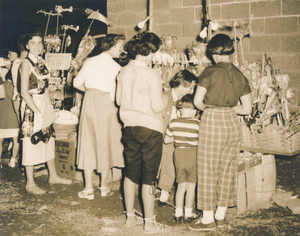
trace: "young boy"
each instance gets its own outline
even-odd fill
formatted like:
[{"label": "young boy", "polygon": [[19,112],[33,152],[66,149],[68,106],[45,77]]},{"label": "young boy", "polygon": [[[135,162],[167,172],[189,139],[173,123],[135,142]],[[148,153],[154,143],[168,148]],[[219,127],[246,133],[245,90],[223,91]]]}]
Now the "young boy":
[{"label": "young boy", "polygon": [[178,102],[176,106],[180,114],[177,119],[172,119],[167,129],[164,141],[166,143],[174,142],[175,149],[174,156],[174,160],[176,172],[176,181],[178,185],[175,197],[175,216],[174,218],[175,222],[181,223],[183,219],[183,208],[185,192],[186,192],[185,202],[186,202],[184,213],[184,220],[189,223],[193,220],[199,217],[196,213],[192,213],[192,209],[194,201],[196,181],[197,181],[196,170],[196,150],[198,139],[198,131],[200,120],[195,118],[197,111],[193,104],[193,95],[187,94]]}]

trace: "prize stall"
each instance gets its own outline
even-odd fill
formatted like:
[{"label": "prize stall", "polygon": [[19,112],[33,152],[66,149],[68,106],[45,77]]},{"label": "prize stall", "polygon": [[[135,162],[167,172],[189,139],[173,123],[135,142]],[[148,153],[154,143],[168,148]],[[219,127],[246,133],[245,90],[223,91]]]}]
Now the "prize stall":
[{"label": "prize stall", "polygon": [[[244,60],[243,45],[243,39],[250,36],[252,32],[251,28],[252,16],[247,20],[238,20],[223,22],[211,21],[209,7],[206,7],[204,17],[203,26],[199,36],[202,41],[188,45],[184,53],[177,53],[175,46],[178,37],[168,34],[159,35],[162,40],[162,47],[155,55],[152,62],[152,67],[159,71],[162,79],[162,84],[165,91],[169,89],[169,81],[176,72],[182,69],[186,69],[198,76],[211,62],[206,56],[206,44],[212,36],[213,31],[226,28],[234,35],[235,52],[233,56],[233,62],[244,74],[248,80],[251,87],[253,104],[251,116],[239,116],[242,128],[243,136],[238,173],[238,204],[237,213],[242,213],[251,208],[269,201],[276,188],[276,174],[275,155],[293,156],[300,153],[300,117],[298,111],[292,111],[289,105],[295,97],[295,91],[289,87],[289,75],[280,73],[280,68],[273,68],[271,57],[263,53],[261,61],[248,62]],[[72,7],[65,9],[60,6],[55,6],[55,12],[38,11],[48,16],[48,20],[45,33],[46,54],[45,59],[51,70],[51,76],[50,87],[52,103],[57,112],[57,119],[53,125],[56,132],[56,160],[58,173],[66,177],[82,181],[82,173],[76,170],[75,162],[76,154],[78,118],[81,106],[82,94],[74,91],[71,111],[66,111],[63,102],[66,90],[80,69],[85,59],[97,44],[95,39],[106,35],[92,36],[88,35],[92,24],[96,19],[108,25],[110,21],[98,12],[86,8],[87,18],[92,20],[80,43],[76,57],[72,58],[70,54],[65,53],[71,39],[67,34],[68,30],[79,30],[75,25],[64,25],[60,28],[65,32],[58,36],[58,26],[56,35],[47,35],[47,27],[51,16],[57,16],[57,22],[64,11],[72,11]],[[136,25],[142,29],[148,21],[148,30],[152,32],[153,18],[153,5],[150,0],[147,18]],[[120,170],[112,173],[112,180],[120,179],[121,175]],[[239,53],[241,60],[237,60]]]},{"label": "prize stall", "polygon": [[[99,10],[95,11],[87,8],[85,11],[87,18],[90,22],[89,26],[78,47],[76,55],[73,59],[72,54],[66,52],[71,43],[71,37],[67,31],[73,31],[78,32],[79,26],[63,24],[59,27],[59,21],[60,18],[64,12],[73,12],[73,7],[65,8],[56,4],[55,9],[55,13],[40,10],[36,13],[41,13],[47,16],[47,21],[44,38],[45,50],[45,60],[50,69],[51,77],[49,83],[49,89],[51,101],[56,113],[56,119],[53,125],[56,136],[55,145],[56,165],[57,173],[61,176],[79,181],[83,180],[82,172],[77,169],[75,164],[76,162],[77,136],[81,103],[83,96],[80,92],[73,89],[72,84],[74,78],[78,73],[88,55],[90,54],[97,44],[97,39],[106,36],[103,34],[93,36],[89,35],[93,21],[98,20],[109,26],[109,20],[101,14]],[[49,23],[51,17],[56,17],[57,25],[55,34],[47,34]],[[121,176],[121,170],[112,170],[109,180],[118,180]],[[46,172],[45,167],[36,166],[36,171],[35,175],[38,176]],[[95,181],[99,182],[99,178],[94,174]],[[58,33],[61,28],[63,34]]]}]

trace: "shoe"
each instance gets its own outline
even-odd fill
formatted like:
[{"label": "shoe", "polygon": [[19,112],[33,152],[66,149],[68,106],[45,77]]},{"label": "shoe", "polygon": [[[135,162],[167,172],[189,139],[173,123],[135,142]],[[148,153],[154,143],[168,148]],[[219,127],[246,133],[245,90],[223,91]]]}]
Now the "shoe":
[{"label": "shoe", "polygon": [[144,223],[143,218],[138,216],[134,213],[136,213],[136,210],[134,210],[134,211],[130,213],[126,213],[127,218],[130,217],[136,217],[137,220],[134,224],[130,225],[125,224],[127,223],[123,224],[126,226],[124,227],[130,228],[137,225],[142,225]]},{"label": "shoe", "polygon": [[80,191],[78,194],[78,197],[81,198],[85,198],[89,200],[94,200],[94,190],[91,188],[92,189]]},{"label": "shoe", "polygon": [[199,219],[201,215],[200,214],[192,213],[192,216],[190,217],[184,217],[184,221],[187,223],[190,223],[194,220]]},{"label": "shoe", "polygon": [[10,167],[13,168],[15,167],[16,159],[15,158],[11,158],[9,164]]},{"label": "shoe", "polygon": [[202,222],[202,218],[198,220],[188,226],[188,228],[194,231],[211,231],[216,229],[216,223],[214,221],[211,223],[207,224],[203,224]]},{"label": "shoe", "polygon": [[219,220],[215,219],[216,225],[218,228],[222,228],[226,226],[226,222],[225,219],[221,220]]},{"label": "shoe", "polygon": [[67,185],[72,184],[72,180],[68,179],[60,178],[60,177],[54,180],[50,180],[49,178],[49,184],[63,184]]},{"label": "shoe", "polygon": [[101,197],[103,197],[108,196],[106,195],[110,192],[110,188],[108,187],[99,187],[98,189],[101,193]]},{"label": "shoe", "polygon": [[161,207],[167,206],[170,207],[174,208],[175,206],[170,202],[168,200],[164,202],[159,200],[158,201],[158,206]]},{"label": "shoe", "polygon": [[179,217],[174,216],[174,222],[178,223],[182,223],[183,221],[183,216],[179,216]]},{"label": "shoe", "polygon": [[150,233],[148,234],[155,233],[166,233],[171,231],[171,227],[170,226],[159,223],[156,222],[155,216],[152,217],[154,218],[144,218],[145,222],[154,222],[155,226],[156,224],[156,229],[152,231],[146,230],[145,229],[145,225],[144,228],[144,233]]}]

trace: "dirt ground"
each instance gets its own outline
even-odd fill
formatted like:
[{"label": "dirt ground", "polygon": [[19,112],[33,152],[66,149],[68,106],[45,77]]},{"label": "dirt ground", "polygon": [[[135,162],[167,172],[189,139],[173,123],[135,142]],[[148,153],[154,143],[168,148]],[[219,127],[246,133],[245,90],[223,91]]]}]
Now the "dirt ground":
[{"label": "dirt ground", "polygon": [[[101,197],[99,191],[95,192],[95,200],[91,201],[84,199],[78,199],[77,194],[83,187],[83,182],[75,182],[69,186],[59,185],[50,185],[46,174],[36,178],[37,184],[47,190],[47,194],[38,196],[27,193],[25,189],[25,177],[20,167],[11,168],[7,165],[8,159],[4,156],[0,171],[0,236],[18,235],[31,236],[41,235],[50,236],[63,236],[72,235],[76,236],[95,235],[115,235],[119,236],[128,235],[139,235],[143,234],[143,230],[142,226],[136,226],[131,228],[127,228],[123,226],[125,219],[120,181],[110,183],[111,193],[106,197]],[[161,207],[155,206],[157,221],[172,226],[172,230],[168,235],[247,235],[255,236],[262,235],[285,235],[289,236],[300,235],[300,215],[294,215],[290,209],[281,207],[273,203],[269,209],[262,209],[250,210],[245,213],[240,215],[236,215],[236,208],[229,209],[227,215],[227,227],[207,233],[203,233],[190,231],[185,224],[178,225],[173,222],[173,209],[169,207]],[[292,157],[276,157],[277,177],[277,187],[300,195],[300,155]],[[141,211],[138,200],[138,189],[137,192],[136,210]]]}]

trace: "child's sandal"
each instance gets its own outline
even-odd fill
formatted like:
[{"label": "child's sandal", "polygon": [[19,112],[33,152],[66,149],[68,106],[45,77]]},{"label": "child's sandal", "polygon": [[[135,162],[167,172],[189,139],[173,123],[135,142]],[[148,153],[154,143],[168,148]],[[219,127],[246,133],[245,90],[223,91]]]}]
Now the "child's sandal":
[{"label": "child's sandal", "polygon": [[171,227],[167,225],[159,223],[156,222],[155,216],[151,217],[153,218],[144,218],[145,222],[153,222],[156,226],[156,230],[150,231],[149,230],[145,230],[145,225],[144,228],[144,233],[166,233],[171,231]]},{"label": "child's sandal", "polygon": [[126,228],[127,227],[130,228],[136,225],[140,225],[143,224],[143,219],[140,217],[136,215],[136,211],[134,208],[134,211],[130,213],[126,213],[127,219],[129,218],[127,217],[135,217],[137,221],[133,224],[129,225],[125,224],[127,223],[124,224]]}]

